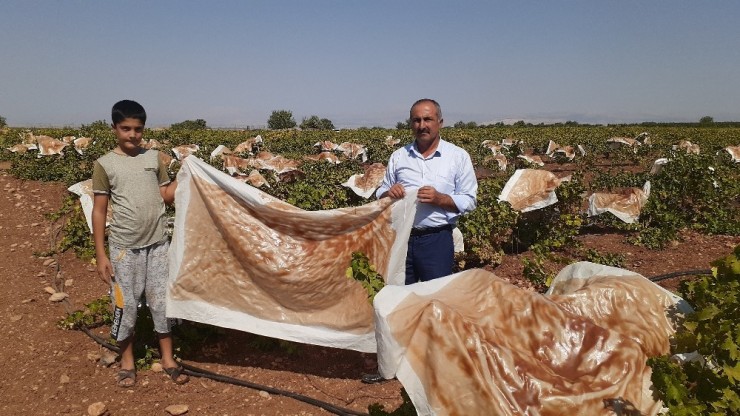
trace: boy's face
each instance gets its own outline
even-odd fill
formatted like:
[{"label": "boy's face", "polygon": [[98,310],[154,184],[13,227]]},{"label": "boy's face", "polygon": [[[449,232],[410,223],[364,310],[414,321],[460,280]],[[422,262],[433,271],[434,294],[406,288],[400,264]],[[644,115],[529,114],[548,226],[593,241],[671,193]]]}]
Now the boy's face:
[{"label": "boy's face", "polygon": [[116,124],[112,125],[117,141],[119,149],[128,154],[137,154],[142,140],[142,136],[144,128],[144,123],[140,120],[132,118],[127,118]]}]

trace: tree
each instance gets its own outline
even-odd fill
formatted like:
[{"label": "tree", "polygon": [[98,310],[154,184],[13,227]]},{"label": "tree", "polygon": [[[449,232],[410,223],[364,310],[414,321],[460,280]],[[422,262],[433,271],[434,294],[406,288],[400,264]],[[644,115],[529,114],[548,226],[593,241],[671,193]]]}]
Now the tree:
[{"label": "tree", "polygon": [[293,117],[292,111],[286,110],[274,110],[269,118],[267,123],[269,129],[283,129],[294,128],[297,124]]},{"label": "tree", "polygon": [[452,126],[455,128],[476,128],[478,127],[477,123],[473,121],[469,122],[458,121]]},{"label": "tree", "polygon": [[321,121],[322,129],[327,130],[333,130],[336,128],[335,127],[331,121],[332,120],[330,120],[326,118],[322,118]]},{"label": "tree", "polygon": [[0,129],[1,129],[7,126],[6,119],[5,117],[1,116],[0,117]]},{"label": "tree", "polygon": [[312,115],[311,117],[303,119],[299,127],[302,129],[332,130],[335,128],[331,120],[325,118],[321,119],[317,115]]},{"label": "tree", "polygon": [[704,125],[710,125],[714,123],[714,121],[713,117],[709,116],[704,116],[699,120],[699,124]]},{"label": "tree", "polygon": [[203,130],[207,129],[207,124],[205,120],[201,119],[194,120],[187,120],[179,123],[175,123],[170,126],[171,129],[190,130]]},{"label": "tree", "polygon": [[401,130],[406,130],[411,128],[409,119],[405,121],[396,123],[396,129]]}]

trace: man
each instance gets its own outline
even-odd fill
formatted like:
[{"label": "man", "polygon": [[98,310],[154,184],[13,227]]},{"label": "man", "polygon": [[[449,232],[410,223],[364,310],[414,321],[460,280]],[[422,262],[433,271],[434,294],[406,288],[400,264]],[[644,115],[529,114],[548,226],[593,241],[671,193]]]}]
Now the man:
[{"label": "man", "polygon": [[477,182],[469,154],[463,149],[440,138],[440,129],[444,125],[440,105],[432,99],[421,99],[414,103],[410,110],[410,122],[415,141],[397,150],[391,155],[383,182],[376,192],[377,198],[390,197],[395,199],[404,198],[407,189],[417,189],[418,207],[408,244],[406,263],[406,284],[430,280],[451,274],[454,266],[454,247],[452,231],[460,215],[473,210],[476,205]]},{"label": "man", "polygon": [[[476,205],[477,182],[469,154],[463,149],[441,139],[440,130],[443,124],[442,112],[438,103],[431,99],[421,99],[412,105],[410,112],[410,125],[416,141],[397,150],[391,155],[383,182],[376,192],[378,198],[388,197],[399,199],[406,195],[406,189],[417,189],[418,206],[407,248],[405,285],[422,281],[426,281],[452,274],[454,263],[454,246],[452,232],[459,216],[474,209]],[[362,374],[361,380],[365,383],[377,383],[385,380],[379,373]]]}]

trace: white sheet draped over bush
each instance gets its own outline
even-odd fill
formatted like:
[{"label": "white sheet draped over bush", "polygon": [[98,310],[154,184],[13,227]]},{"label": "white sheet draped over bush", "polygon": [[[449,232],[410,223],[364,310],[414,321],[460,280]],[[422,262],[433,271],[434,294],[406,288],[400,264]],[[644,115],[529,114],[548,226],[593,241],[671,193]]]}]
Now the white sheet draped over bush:
[{"label": "white sheet draped over bush", "polygon": [[404,280],[406,245],[416,207],[415,197],[393,204],[387,199],[356,207],[322,211],[303,211],[229,176],[193,156],[186,158],[178,176],[179,185],[176,194],[176,217],[170,257],[170,284],[167,308],[168,316],[175,317],[292,341],[369,352],[376,350],[372,307],[360,283],[345,277],[354,251],[364,252],[390,284],[402,284]]},{"label": "white sheet draped over bush", "polygon": [[484,270],[473,269],[435,280],[408,286],[385,286],[374,300],[378,339],[378,358],[381,374],[387,378],[397,377],[406,389],[420,415],[615,415],[605,404],[614,401],[630,402],[645,415],[656,415],[662,406],[652,398],[648,357],[669,353],[669,338],[674,332],[674,314],[691,310],[686,303],[638,274],[621,269],[581,261],[560,271],[547,295],[526,291],[510,284]]}]

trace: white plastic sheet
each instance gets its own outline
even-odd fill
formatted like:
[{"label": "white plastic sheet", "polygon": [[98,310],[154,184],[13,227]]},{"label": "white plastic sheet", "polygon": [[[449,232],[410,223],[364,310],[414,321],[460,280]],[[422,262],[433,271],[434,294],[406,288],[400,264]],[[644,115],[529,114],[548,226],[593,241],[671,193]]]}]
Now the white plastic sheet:
[{"label": "white plastic sheet", "polygon": [[304,211],[279,200],[214,168],[194,156],[186,158],[178,176],[179,185],[176,194],[176,216],[170,258],[170,283],[167,307],[167,316],[190,320],[298,342],[369,352],[376,350],[372,308],[360,283],[346,277],[345,273],[354,251],[364,252],[389,284],[404,284],[406,245],[416,209],[416,196],[414,191],[394,204],[388,197],[359,207],[322,211]]},{"label": "white plastic sheet", "polygon": [[631,403],[645,415],[656,415],[662,406],[652,398],[648,356],[668,353],[676,313],[691,310],[684,302],[638,274],[620,269],[582,262],[567,267],[556,277],[551,294],[543,295],[518,288],[483,270],[470,270],[435,280],[407,286],[387,286],[376,296],[374,304],[377,323],[378,359],[381,374],[387,378],[396,377],[403,384],[420,415],[612,415],[604,405],[605,401],[621,398]]},{"label": "white plastic sheet", "polygon": [[617,193],[593,193],[589,198],[588,216],[595,216],[606,212],[610,212],[625,223],[635,223],[639,218],[642,208],[646,203],[649,197],[651,186],[648,180],[642,188],[629,188]]},{"label": "white plastic sheet", "polygon": [[505,201],[510,203],[513,209],[522,212],[527,212],[539,209],[555,204],[558,200],[555,191],[562,181],[566,180],[569,178],[560,179],[552,173],[546,170],[530,169],[518,169],[512,176],[505,185],[499,197],[499,201]]}]

